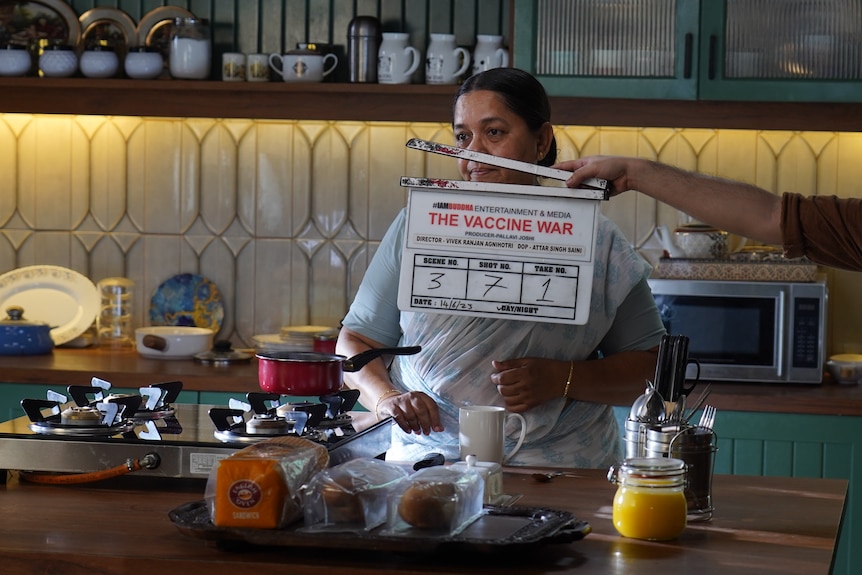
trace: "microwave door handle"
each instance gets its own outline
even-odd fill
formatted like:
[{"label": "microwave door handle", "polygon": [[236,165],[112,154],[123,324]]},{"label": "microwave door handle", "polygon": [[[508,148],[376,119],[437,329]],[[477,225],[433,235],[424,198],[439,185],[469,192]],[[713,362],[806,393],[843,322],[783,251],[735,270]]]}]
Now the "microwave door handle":
[{"label": "microwave door handle", "polygon": [[[779,294],[777,300],[777,305],[778,309],[776,310],[777,328],[774,334],[774,346],[776,351],[777,373],[778,378],[783,379],[784,375],[785,355],[785,346],[789,346],[789,342],[784,341],[785,327],[786,293],[782,290]],[[792,333],[788,337],[793,338]]]}]

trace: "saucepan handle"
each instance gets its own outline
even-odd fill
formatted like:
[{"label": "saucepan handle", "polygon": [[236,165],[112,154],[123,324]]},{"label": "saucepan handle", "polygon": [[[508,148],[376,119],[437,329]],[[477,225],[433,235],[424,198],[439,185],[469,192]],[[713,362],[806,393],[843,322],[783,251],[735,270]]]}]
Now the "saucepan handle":
[{"label": "saucepan handle", "polygon": [[365,351],[342,361],[342,371],[347,372],[354,372],[359,370],[373,360],[384,355],[413,355],[421,352],[421,346],[411,346],[409,347],[378,348]]}]

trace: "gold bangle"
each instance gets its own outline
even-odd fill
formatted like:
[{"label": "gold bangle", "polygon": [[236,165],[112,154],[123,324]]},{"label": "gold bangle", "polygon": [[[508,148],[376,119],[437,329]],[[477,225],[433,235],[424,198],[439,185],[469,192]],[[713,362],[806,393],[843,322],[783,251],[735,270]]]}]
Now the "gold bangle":
[{"label": "gold bangle", "polygon": [[375,415],[378,421],[380,420],[379,413],[379,407],[381,402],[388,397],[394,394],[402,394],[399,390],[394,389],[390,389],[379,396],[376,403],[375,408]]},{"label": "gold bangle", "polygon": [[567,399],[572,379],[574,364],[573,359],[570,363],[570,368],[564,390],[563,397]]}]

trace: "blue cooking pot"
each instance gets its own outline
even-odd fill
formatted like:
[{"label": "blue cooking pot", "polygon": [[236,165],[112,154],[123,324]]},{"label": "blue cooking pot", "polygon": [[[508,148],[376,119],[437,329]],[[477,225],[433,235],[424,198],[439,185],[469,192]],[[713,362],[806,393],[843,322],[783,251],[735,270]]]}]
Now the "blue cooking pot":
[{"label": "blue cooking pot", "polygon": [[23,309],[19,306],[11,306],[6,310],[7,316],[4,320],[0,320],[0,355],[38,355],[52,353],[54,346],[54,342],[50,334],[50,326],[44,322],[28,321],[23,316]]}]

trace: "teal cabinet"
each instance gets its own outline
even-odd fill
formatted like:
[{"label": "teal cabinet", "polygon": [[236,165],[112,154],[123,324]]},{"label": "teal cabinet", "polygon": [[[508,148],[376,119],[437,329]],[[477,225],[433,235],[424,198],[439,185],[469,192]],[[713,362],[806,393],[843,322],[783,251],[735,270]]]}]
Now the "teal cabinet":
[{"label": "teal cabinet", "polygon": [[513,66],[529,71],[539,78],[551,96],[563,96],[653,99],[693,99],[697,98],[698,56],[697,38],[699,26],[700,3],[671,0],[608,2],[597,0],[514,0],[513,31]]},{"label": "teal cabinet", "polygon": [[824,0],[817,2],[789,2],[785,0],[730,0],[703,2],[680,0],[626,0],[611,2],[600,0],[514,0],[513,31],[514,65],[536,74],[551,95],[561,96],[645,99],[681,99],[794,102],[846,102],[862,100],[862,0]]}]

